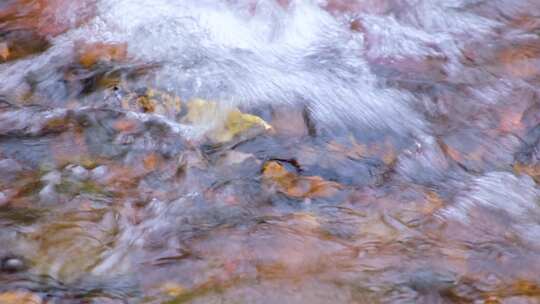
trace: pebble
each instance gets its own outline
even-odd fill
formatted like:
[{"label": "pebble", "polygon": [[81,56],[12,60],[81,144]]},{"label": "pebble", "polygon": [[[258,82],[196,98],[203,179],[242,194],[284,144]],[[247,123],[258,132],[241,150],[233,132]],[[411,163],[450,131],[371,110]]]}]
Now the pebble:
[{"label": "pebble", "polygon": [[41,178],[41,181],[47,184],[54,184],[52,185],[59,184],[61,181],[61,173],[57,171],[52,171],[48,173]]},{"label": "pebble", "polygon": [[108,172],[108,168],[105,166],[99,166],[91,170],[90,174],[92,179],[96,181],[101,181],[106,177]]},{"label": "pebble", "polygon": [[89,173],[87,169],[86,169],[81,166],[74,166],[74,167],[70,169],[71,173],[72,176],[76,179],[80,180],[84,180],[88,178],[89,177]]},{"label": "pebble", "polygon": [[56,203],[58,200],[58,195],[55,190],[55,185],[53,184],[47,184],[39,193],[40,202],[48,204]]},{"label": "pebble", "polygon": [[18,272],[24,270],[26,266],[24,261],[20,258],[14,257],[8,257],[3,259],[2,259],[0,263],[0,270],[4,272]]}]

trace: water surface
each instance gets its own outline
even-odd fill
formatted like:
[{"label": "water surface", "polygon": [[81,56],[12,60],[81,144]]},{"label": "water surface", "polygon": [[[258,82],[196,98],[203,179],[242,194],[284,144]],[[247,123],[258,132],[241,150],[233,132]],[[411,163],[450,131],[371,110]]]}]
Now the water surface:
[{"label": "water surface", "polygon": [[268,0],[179,1],[163,0],[7,0],[0,5],[0,303],[60,303],[539,303],[540,295],[540,3],[532,0],[347,0],[310,1]]}]

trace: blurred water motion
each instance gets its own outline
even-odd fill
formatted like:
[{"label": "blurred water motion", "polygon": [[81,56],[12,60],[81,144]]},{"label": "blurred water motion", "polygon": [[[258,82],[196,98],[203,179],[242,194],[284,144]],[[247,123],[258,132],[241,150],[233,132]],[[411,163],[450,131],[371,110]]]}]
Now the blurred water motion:
[{"label": "blurred water motion", "polygon": [[0,260],[0,303],[540,303],[540,18],[540,2],[532,0],[455,1],[417,0],[229,0],[217,1],[173,0],[8,0],[0,3]]}]

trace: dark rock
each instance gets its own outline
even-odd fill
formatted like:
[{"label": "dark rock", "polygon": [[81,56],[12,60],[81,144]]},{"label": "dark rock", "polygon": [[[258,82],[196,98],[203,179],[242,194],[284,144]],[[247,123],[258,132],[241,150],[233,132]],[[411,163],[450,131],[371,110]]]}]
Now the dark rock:
[{"label": "dark rock", "polygon": [[5,272],[11,273],[18,272],[22,271],[26,269],[26,262],[21,258],[13,256],[9,256],[2,259],[0,263],[0,271]]},{"label": "dark rock", "polygon": [[50,44],[46,38],[32,31],[26,30],[14,30],[8,32],[0,33],[0,41],[3,41],[3,46],[4,50],[2,55],[0,55],[0,63],[23,58],[34,54],[43,52],[50,47]]}]

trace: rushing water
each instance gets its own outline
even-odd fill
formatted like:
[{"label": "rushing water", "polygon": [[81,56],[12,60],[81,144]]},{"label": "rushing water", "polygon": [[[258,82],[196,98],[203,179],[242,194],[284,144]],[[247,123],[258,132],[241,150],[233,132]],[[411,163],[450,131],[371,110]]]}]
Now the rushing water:
[{"label": "rushing water", "polygon": [[0,8],[0,303],[25,303],[540,303],[540,2],[535,0],[304,0],[4,0]]}]

